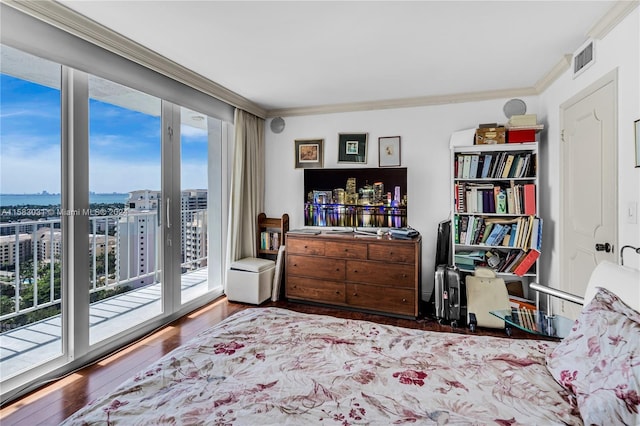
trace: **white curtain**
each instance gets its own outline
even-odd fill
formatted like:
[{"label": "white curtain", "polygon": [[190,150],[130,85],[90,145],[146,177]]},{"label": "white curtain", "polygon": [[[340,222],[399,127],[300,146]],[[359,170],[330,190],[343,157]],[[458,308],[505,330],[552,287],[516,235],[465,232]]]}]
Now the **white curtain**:
[{"label": "white curtain", "polygon": [[232,169],[227,254],[228,265],[233,261],[247,257],[256,257],[257,253],[256,241],[257,217],[264,209],[264,185],[265,176],[264,153],[264,120],[240,109],[236,109],[234,118],[235,128],[233,164]]}]

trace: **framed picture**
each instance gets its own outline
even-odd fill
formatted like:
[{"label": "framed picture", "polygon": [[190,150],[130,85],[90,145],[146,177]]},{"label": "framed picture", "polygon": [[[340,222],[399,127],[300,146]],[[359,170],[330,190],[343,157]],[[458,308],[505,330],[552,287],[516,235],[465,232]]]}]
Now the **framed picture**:
[{"label": "framed picture", "polygon": [[295,140],[295,168],[323,168],[323,147],[324,139],[304,139],[302,140]]},{"label": "framed picture", "polygon": [[634,126],[635,130],[634,132],[635,136],[635,166],[636,168],[640,167],[640,119],[639,119],[634,122]]},{"label": "framed picture", "polygon": [[338,162],[357,163],[367,163],[367,143],[368,133],[339,133],[339,147]]},{"label": "framed picture", "polygon": [[398,167],[401,165],[400,146],[401,136],[391,136],[389,137],[381,137],[378,139],[379,143],[379,167]]}]

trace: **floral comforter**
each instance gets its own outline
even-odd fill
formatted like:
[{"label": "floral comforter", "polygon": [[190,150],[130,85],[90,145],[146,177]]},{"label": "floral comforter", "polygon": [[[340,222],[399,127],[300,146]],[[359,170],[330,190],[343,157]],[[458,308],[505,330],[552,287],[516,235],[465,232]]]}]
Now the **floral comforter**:
[{"label": "floral comforter", "polygon": [[522,425],[583,424],[579,416],[572,410],[566,391],[556,383],[545,367],[545,354],[555,346],[553,342],[429,332],[360,321],[299,313],[278,308],[251,308],[236,314],[170,353],[114,390],[74,414],[64,424],[109,424],[296,425],[324,425],[459,424]]}]

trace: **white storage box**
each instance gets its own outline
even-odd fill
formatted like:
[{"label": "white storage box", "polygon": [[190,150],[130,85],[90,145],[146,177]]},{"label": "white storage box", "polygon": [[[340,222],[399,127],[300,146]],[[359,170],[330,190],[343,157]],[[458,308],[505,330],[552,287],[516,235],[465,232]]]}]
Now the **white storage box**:
[{"label": "white storage box", "polygon": [[271,260],[259,258],[243,258],[232,263],[227,275],[226,295],[230,301],[234,301],[253,304],[260,304],[271,296],[272,286],[275,267],[275,262]]}]

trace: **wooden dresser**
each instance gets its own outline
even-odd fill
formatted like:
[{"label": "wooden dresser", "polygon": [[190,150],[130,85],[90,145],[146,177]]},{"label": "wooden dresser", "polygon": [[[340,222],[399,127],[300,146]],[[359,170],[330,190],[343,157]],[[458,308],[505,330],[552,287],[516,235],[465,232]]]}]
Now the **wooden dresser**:
[{"label": "wooden dresser", "polygon": [[401,240],[384,237],[360,236],[356,234],[325,234],[311,235],[288,233],[286,247],[286,295],[288,299],[342,306],[398,316],[416,318],[419,313],[420,300],[421,246],[421,236],[410,240]]}]

